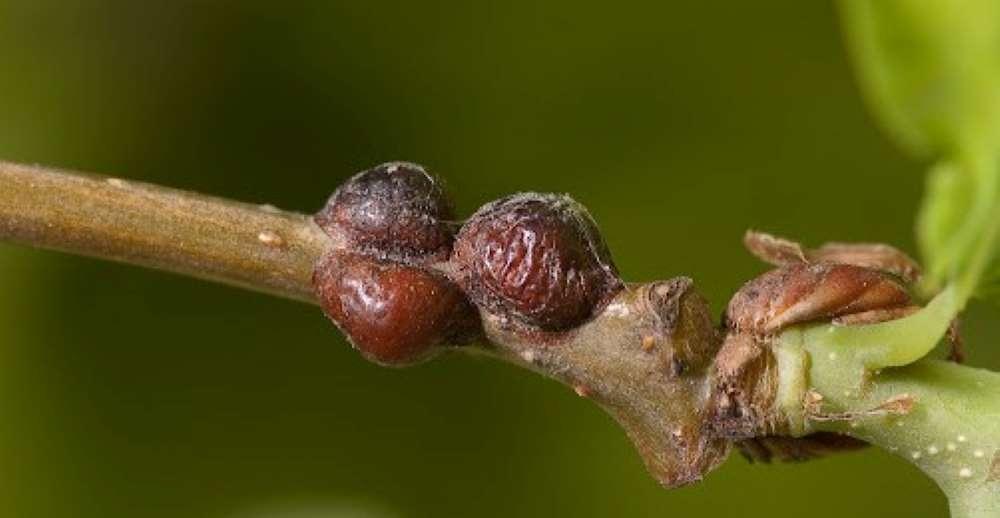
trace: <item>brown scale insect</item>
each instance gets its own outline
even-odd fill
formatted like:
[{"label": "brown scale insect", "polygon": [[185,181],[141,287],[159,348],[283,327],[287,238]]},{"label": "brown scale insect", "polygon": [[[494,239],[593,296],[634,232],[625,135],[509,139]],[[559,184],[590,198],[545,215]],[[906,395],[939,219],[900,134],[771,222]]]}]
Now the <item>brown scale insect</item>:
[{"label": "brown scale insect", "polygon": [[623,286],[604,242],[593,220],[584,207],[566,195],[523,193],[492,202],[479,209],[462,228],[457,236],[452,260],[458,270],[457,280],[476,303],[494,315],[544,331],[564,331],[577,326],[589,319]]},{"label": "brown scale insect", "polygon": [[314,285],[324,313],[344,332],[353,346],[367,359],[384,366],[405,366],[428,359],[440,350],[439,344],[464,342],[477,332],[478,316],[457,285],[438,273],[417,267],[346,252],[331,252],[322,259],[314,274]]},{"label": "brown scale insect", "polygon": [[375,167],[354,176],[338,188],[314,220],[333,240],[334,248],[322,258],[314,268],[313,283],[316,296],[324,312],[345,334],[353,346],[368,360],[387,366],[403,366],[421,361],[441,350],[440,344],[467,343],[480,332],[478,314],[458,286],[434,268],[433,263],[446,260],[450,253],[456,226],[452,222],[451,205],[439,181],[419,165],[402,162],[394,162]]},{"label": "brown scale insect", "polygon": [[405,162],[390,162],[359,173],[347,180],[329,199],[327,204],[313,217],[317,224],[330,235],[344,240],[351,249],[405,260],[432,257],[439,260],[445,260],[450,252],[456,226],[452,221],[454,217],[452,206],[439,179],[417,164]]}]

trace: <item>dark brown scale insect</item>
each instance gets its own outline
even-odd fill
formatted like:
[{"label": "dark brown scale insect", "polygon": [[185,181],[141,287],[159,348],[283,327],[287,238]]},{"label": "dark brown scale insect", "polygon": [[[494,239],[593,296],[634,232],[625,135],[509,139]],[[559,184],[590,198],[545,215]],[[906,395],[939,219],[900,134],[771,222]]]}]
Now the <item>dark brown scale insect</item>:
[{"label": "dark brown scale insect", "polygon": [[584,207],[565,195],[522,193],[490,203],[476,212],[460,231],[456,239],[453,261],[458,268],[457,278],[473,301],[493,314],[546,331],[563,331],[577,326],[590,318],[623,286],[604,242],[593,220]]},{"label": "dark brown scale insect", "polygon": [[463,342],[473,336],[478,328],[478,316],[457,285],[440,274],[417,267],[345,252],[331,252],[323,258],[314,273],[314,286],[323,311],[347,336],[354,347],[369,360],[386,366],[404,366],[427,359],[439,350],[438,344]]},{"label": "dark brown scale insect", "polygon": [[455,229],[453,210],[440,181],[419,165],[402,162],[394,162],[380,165],[352,177],[334,192],[324,207],[315,216],[315,220],[322,229],[335,238],[343,238],[351,250],[377,254],[400,259],[428,258],[446,259],[450,251]]}]

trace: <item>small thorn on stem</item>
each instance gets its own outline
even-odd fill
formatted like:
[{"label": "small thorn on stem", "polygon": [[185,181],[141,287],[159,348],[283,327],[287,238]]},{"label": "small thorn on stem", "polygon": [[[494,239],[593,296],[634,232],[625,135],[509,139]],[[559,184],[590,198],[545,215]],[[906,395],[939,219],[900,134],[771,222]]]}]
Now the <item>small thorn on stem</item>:
[{"label": "small thorn on stem", "polygon": [[[806,393],[804,404],[807,418],[816,421],[853,421],[860,418],[893,415],[900,416],[909,414],[915,406],[915,399],[910,394],[904,393],[891,397],[878,406],[868,410],[856,412],[830,413],[824,413],[820,411],[823,399],[822,395],[811,390]],[[938,449],[934,446],[935,454]]]},{"label": "small thorn on stem", "polygon": [[950,351],[947,360],[960,364],[965,363],[966,355],[964,348],[964,344],[961,332],[960,318],[956,318],[951,321],[947,331],[947,338],[950,345]]},{"label": "small thorn on stem", "polygon": [[995,482],[1000,481],[1000,450],[995,451],[989,468],[988,469],[986,480],[991,482]]},{"label": "small thorn on stem", "polygon": [[257,237],[260,242],[266,245],[273,247],[280,247],[284,245],[284,241],[280,235],[275,232],[268,230],[263,230],[258,233]]}]

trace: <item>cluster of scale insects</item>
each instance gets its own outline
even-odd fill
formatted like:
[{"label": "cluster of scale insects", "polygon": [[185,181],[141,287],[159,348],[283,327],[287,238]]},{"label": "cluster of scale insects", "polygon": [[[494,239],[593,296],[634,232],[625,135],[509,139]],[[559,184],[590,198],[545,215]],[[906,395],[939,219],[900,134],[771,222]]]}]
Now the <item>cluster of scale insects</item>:
[{"label": "cluster of scale insects", "polygon": [[455,222],[452,206],[438,179],[416,164],[397,162],[384,164],[353,176],[333,194],[324,208],[314,217],[318,225],[335,240],[336,246],[322,258],[314,273],[314,285],[323,309],[367,359],[389,366],[405,366],[428,358],[445,347],[464,344],[482,337],[480,310],[499,316],[511,326],[546,333],[566,332],[593,317],[623,285],[600,234],[586,209],[565,195],[522,193],[483,206],[462,225]]},{"label": "cluster of scale insects", "polygon": [[[365,357],[382,365],[405,366],[428,358],[444,348],[481,339],[481,317],[487,315],[514,330],[546,339],[571,331],[596,316],[624,286],[596,224],[585,208],[566,195],[521,193],[486,204],[460,224],[440,180],[416,164],[395,161],[358,173],[336,190],[314,220],[337,244],[315,267],[314,285],[323,309]],[[751,252],[779,267],[747,283],[733,298],[723,319],[723,331],[759,342],[792,324],[823,319],[857,323],[897,318],[913,309],[906,285],[920,273],[914,262],[893,248],[882,245],[831,244],[816,250],[806,250],[791,242],[752,232],[746,239]]]}]

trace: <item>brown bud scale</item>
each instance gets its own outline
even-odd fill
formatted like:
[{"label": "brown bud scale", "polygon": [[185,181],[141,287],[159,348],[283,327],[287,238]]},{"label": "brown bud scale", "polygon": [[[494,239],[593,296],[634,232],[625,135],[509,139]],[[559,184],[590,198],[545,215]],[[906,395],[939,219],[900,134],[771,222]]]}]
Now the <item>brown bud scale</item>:
[{"label": "brown bud scale", "polygon": [[908,283],[916,282],[921,277],[921,269],[917,262],[901,251],[891,246],[877,243],[841,243],[834,242],[825,244],[817,249],[808,251],[809,256],[812,261],[854,265],[889,273]]},{"label": "brown bud scale", "polygon": [[578,203],[564,195],[522,193],[490,203],[475,213],[460,231],[456,240],[453,261],[459,270],[458,279],[471,298],[490,313],[546,331],[563,331],[577,326],[592,317],[623,285],[614,266],[607,248],[588,212]]},{"label": "brown bud scale", "polygon": [[910,297],[904,286],[892,276],[869,268],[844,264],[823,263],[809,264],[802,263],[789,265],[768,272],[745,284],[731,299],[726,314],[726,326],[732,330],[760,335],[771,334],[793,324],[823,320],[869,311],[904,307],[910,304]]}]

